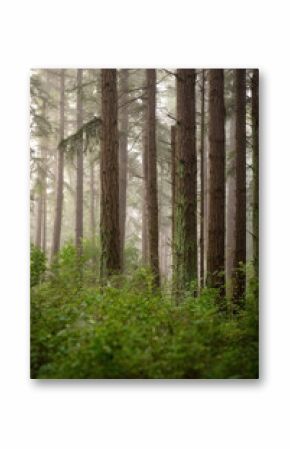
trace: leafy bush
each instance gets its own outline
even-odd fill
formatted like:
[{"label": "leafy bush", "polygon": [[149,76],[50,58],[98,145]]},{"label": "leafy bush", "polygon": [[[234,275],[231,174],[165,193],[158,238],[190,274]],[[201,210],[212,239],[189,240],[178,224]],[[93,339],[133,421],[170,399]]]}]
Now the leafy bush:
[{"label": "leafy bush", "polygon": [[44,274],[46,270],[46,257],[44,253],[37,247],[32,244],[31,243],[30,252],[30,286],[32,287],[40,283],[40,282],[43,278]]},{"label": "leafy bush", "polygon": [[257,302],[253,294],[249,293],[246,308],[238,315],[230,317],[220,312],[216,306],[216,290],[205,289],[198,298],[187,294],[181,304],[176,306],[170,295],[152,292],[152,279],[150,273],[144,269],[137,270],[130,278],[119,278],[118,289],[115,282],[102,290],[97,287],[86,287],[74,279],[73,254],[68,254],[68,248],[60,259],[58,270],[49,282],[43,283],[32,290],[31,303],[31,374],[33,378],[210,378],[256,378],[258,374],[258,319]]}]

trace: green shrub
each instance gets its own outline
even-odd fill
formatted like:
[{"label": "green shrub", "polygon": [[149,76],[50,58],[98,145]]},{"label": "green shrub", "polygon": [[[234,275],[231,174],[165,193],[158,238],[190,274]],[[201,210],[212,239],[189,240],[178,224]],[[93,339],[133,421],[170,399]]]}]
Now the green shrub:
[{"label": "green shrub", "polygon": [[44,253],[37,247],[32,244],[31,243],[30,252],[30,286],[32,287],[40,283],[44,276],[44,274],[46,270],[46,257]]},{"label": "green shrub", "polygon": [[205,289],[198,298],[188,294],[178,307],[169,295],[153,293],[151,286],[152,277],[146,269],[139,269],[129,278],[120,278],[116,289],[117,279],[105,288],[77,286],[73,277],[74,269],[66,259],[74,258],[73,254],[68,255],[67,251],[61,256],[58,271],[50,281],[42,284],[32,290],[31,305],[31,375],[35,378],[208,378],[256,378],[258,374],[258,327],[257,302],[253,294],[249,292],[246,308],[238,315],[230,317],[218,310],[215,303],[216,294],[215,290]]}]

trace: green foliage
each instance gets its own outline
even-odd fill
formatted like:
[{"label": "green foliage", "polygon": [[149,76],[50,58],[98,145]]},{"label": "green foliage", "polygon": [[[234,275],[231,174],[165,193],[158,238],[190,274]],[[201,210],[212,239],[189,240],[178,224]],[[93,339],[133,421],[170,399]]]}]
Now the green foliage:
[{"label": "green foliage", "polygon": [[[257,302],[253,293],[249,291],[245,309],[238,315],[231,317],[219,311],[216,305],[216,290],[207,288],[196,298],[189,291],[178,307],[169,295],[154,292],[152,288],[152,276],[148,270],[141,268],[129,277],[114,277],[108,287],[102,289],[96,286],[87,287],[87,283],[77,277],[77,265],[75,252],[72,246],[67,246],[60,254],[58,265],[49,281],[32,289],[31,302],[31,374],[33,378],[212,378],[256,378],[258,374],[258,315]],[[88,266],[83,264],[83,276],[86,280]]]},{"label": "green foliage", "polygon": [[32,287],[40,283],[40,282],[43,278],[46,268],[46,257],[44,253],[37,247],[32,244],[31,243],[30,252],[30,286]]}]

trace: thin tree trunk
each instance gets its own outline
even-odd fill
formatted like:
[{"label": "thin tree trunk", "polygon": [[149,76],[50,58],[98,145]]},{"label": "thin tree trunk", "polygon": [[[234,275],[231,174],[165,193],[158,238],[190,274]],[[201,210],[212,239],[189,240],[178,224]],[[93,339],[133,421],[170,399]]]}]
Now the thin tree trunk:
[{"label": "thin tree trunk", "polygon": [[197,168],[196,153],[195,130],[195,70],[191,69],[179,69],[177,72],[177,117],[176,140],[176,198],[177,204],[175,229],[176,239],[176,264],[175,277],[177,294],[190,285],[192,281],[197,279],[197,249],[196,190]]},{"label": "thin tree trunk", "polygon": [[224,77],[223,70],[219,69],[212,69],[208,71],[209,77],[209,204],[208,233],[207,268],[207,284],[212,287],[221,288],[221,297],[223,294],[225,263],[225,250],[224,246],[225,238],[225,148],[224,125],[225,112],[224,101]]},{"label": "thin tree trunk", "polygon": [[119,272],[121,267],[120,246],[119,211],[119,193],[118,132],[117,89],[116,80],[116,69],[103,69],[101,73],[102,79],[102,127],[101,150],[101,165],[100,169],[101,175],[101,224],[100,228],[101,232],[101,277],[103,281],[110,275]]},{"label": "thin tree trunk", "polygon": [[205,182],[204,167],[205,163],[205,159],[204,155],[205,147],[204,143],[205,139],[205,70],[202,70],[201,89],[201,117],[200,140],[200,286],[203,287],[204,285],[204,230],[205,202],[205,190],[204,186]]},{"label": "thin tree trunk", "polygon": [[253,150],[253,262],[256,276],[258,280],[259,274],[259,73],[258,69],[253,70],[252,83],[252,128]]},{"label": "thin tree trunk", "polygon": [[121,269],[124,269],[124,256],[125,240],[126,218],[127,181],[127,163],[128,155],[127,157],[128,145],[128,126],[129,122],[128,107],[128,89],[129,73],[128,69],[122,69],[120,72],[120,92],[121,96],[119,116],[119,131],[120,135],[119,140],[119,204],[120,226]]},{"label": "thin tree trunk", "polygon": [[148,150],[147,148],[148,160],[148,217],[149,251],[149,261],[151,270],[154,277],[154,283],[157,288],[160,284],[158,245],[158,209],[157,176],[156,136],[156,69],[146,69],[147,81],[147,94],[148,98],[147,109],[147,142]]},{"label": "thin tree trunk", "polygon": [[[80,137],[77,143],[77,159],[76,182],[76,245],[78,256],[82,254],[83,225],[83,136]],[[83,109],[82,90],[82,86],[83,70],[78,68],[77,73],[77,130],[80,129],[83,123]]]},{"label": "thin tree trunk", "polygon": [[36,225],[36,229],[35,246],[41,249],[42,234],[42,230],[43,210],[43,194],[41,190],[40,190],[37,203],[37,208]]},{"label": "thin tree trunk", "polygon": [[95,175],[94,171],[95,171],[93,156],[90,161],[90,226],[91,240],[93,244],[95,243],[96,235],[96,224],[95,205],[96,201],[95,194]]},{"label": "thin tree trunk", "polygon": [[46,192],[47,189],[46,180],[45,180],[43,196],[43,221],[42,240],[42,250],[46,255],[47,243],[47,190]]},{"label": "thin tree trunk", "polygon": [[[62,147],[59,147],[57,154],[57,174],[56,197],[56,201],[55,214],[53,235],[52,244],[52,258],[57,254],[60,248],[61,234],[62,217],[63,207],[63,192],[64,170],[64,153]],[[63,68],[60,73],[60,112],[59,121],[60,119],[59,136],[61,142],[64,138],[64,131],[65,109],[65,99],[64,95],[65,89],[65,71]]]},{"label": "thin tree trunk", "polygon": [[235,232],[235,245],[234,268],[235,269],[233,299],[235,303],[240,302],[244,295],[246,284],[246,278],[244,270],[239,268],[246,263],[246,69],[237,69],[235,72],[236,94],[236,122],[235,135],[236,157],[236,209]]}]

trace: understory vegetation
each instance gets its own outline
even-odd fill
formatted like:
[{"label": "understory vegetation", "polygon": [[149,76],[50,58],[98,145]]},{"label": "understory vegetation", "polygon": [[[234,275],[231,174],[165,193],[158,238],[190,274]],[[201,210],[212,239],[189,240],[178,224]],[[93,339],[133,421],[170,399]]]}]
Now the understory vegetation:
[{"label": "understory vegetation", "polygon": [[116,379],[183,378],[187,379],[258,378],[258,307],[254,280],[248,283],[244,307],[236,314],[219,310],[217,290],[206,288],[197,294],[193,290],[186,291],[178,306],[172,298],[170,284],[159,290],[154,289],[151,272],[144,268],[137,268],[130,274],[113,277],[107,287],[101,287],[94,275],[95,271],[94,258],[88,244],[84,246],[84,253],[81,261],[77,258],[75,246],[68,244],[60,252],[56,262],[50,267],[45,266],[45,258],[41,251],[31,246],[31,377],[43,379],[90,379],[107,378]]}]

